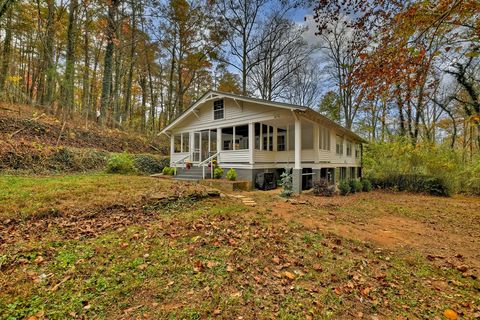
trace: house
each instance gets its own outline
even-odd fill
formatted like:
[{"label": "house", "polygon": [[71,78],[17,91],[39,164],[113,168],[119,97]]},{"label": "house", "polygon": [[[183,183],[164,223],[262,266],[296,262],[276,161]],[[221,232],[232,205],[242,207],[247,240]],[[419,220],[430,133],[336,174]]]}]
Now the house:
[{"label": "house", "polygon": [[240,179],[254,181],[257,173],[272,172],[279,176],[285,168],[292,168],[293,188],[296,193],[311,187],[313,179],[325,178],[335,183],[343,179],[361,176],[362,160],[362,143],[367,142],[351,131],[337,124],[310,108],[283,103],[270,101],[217,91],[209,91],[188,109],[160,132],[170,137],[171,144],[170,153],[170,165],[177,168],[177,179],[200,179],[210,177],[212,173],[211,162],[215,161],[225,172],[234,167]]}]

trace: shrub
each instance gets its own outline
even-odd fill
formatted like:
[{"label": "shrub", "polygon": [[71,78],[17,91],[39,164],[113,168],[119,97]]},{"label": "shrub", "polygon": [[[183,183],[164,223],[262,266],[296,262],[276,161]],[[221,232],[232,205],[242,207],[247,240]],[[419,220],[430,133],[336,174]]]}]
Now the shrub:
[{"label": "shrub", "polygon": [[108,159],[107,166],[107,170],[106,168],[107,173],[114,173],[125,174],[132,173],[136,172],[133,158],[127,153],[122,153],[120,154],[114,154]]},{"label": "shrub", "polygon": [[[374,143],[368,144],[365,149],[363,161],[364,167],[364,174],[374,181],[390,181],[395,180],[393,188],[405,189],[404,184],[408,182],[413,176],[417,177],[421,176],[441,179],[449,190],[462,190],[462,182],[461,171],[464,166],[462,159],[462,155],[448,146],[420,142],[413,146],[410,141],[401,139],[393,142]],[[421,190],[413,192],[427,192],[420,188],[408,188]]]},{"label": "shrub", "polygon": [[235,170],[236,169],[231,168],[231,170],[230,168],[226,175],[227,180],[231,181],[235,181],[236,180],[238,176]]},{"label": "shrub", "polygon": [[398,174],[396,175],[392,174],[392,175],[373,180],[373,185],[380,188],[387,189],[392,189],[398,191],[407,191],[412,192],[425,193],[437,196],[448,196],[451,194],[451,190],[448,184],[442,179],[438,177],[416,174]]},{"label": "shrub", "polygon": [[162,173],[165,175],[174,175],[176,171],[176,168],[167,166],[162,169]]},{"label": "shrub", "polygon": [[357,179],[351,179],[348,181],[350,188],[350,192],[352,193],[361,192],[363,188],[363,186],[361,182]]},{"label": "shrub", "polygon": [[282,193],[281,191],[280,196],[285,197],[290,197],[293,193],[293,187],[292,174],[290,169],[285,169],[285,171],[281,174],[280,179],[281,177],[281,185],[283,188]]},{"label": "shrub", "polygon": [[214,178],[217,179],[221,179],[223,176],[224,170],[222,168],[218,167],[217,166],[214,170]]},{"label": "shrub", "polygon": [[339,190],[340,194],[344,196],[348,195],[351,191],[349,182],[346,180],[342,180],[339,184]]},{"label": "shrub", "polygon": [[372,189],[372,184],[370,180],[365,178],[364,178],[361,180],[362,184],[362,191],[365,192],[370,192]]},{"label": "shrub", "polygon": [[135,167],[138,171],[138,172],[146,174],[152,174],[162,172],[164,166],[161,160],[150,155],[137,155],[134,159],[134,163]]},{"label": "shrub", "polygon": [[330,197],[334,195],[335,193],[335,186],[328,181],[327,179],[323,178],[319,179],[321,180],[314,181],[313,186],[313,193],[318,196],[325,196]]}]

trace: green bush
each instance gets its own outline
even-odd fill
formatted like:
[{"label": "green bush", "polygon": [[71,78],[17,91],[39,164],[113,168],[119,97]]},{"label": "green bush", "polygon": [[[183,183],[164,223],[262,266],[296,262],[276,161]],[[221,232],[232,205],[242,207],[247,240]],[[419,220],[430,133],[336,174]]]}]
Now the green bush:
[{"label": "green bush", "polygon": [[177,168],[166,166],[162,169],[162,173],[165,175],[175,175],[176,169]]},{"label": "green bush", "polygon": [[470,164],[465,165],[461,172],[459,176],[460,182],[460,191],[467,194],[474,195],[480,195],[480,156],[478,156],[472,160]]},{"label": "green bush", "polygon": [[127,174],[136,172],[133,157],[127,153],[122,153],[120,154],[114,154],[108,159],[106,172],[109,173]]},{"label": "green bush", "polygon": [[281,180],[281,185],[283,188],[282,193],[281,191],[280,196],[288,198],[288,197],[292,196],[293,192],[293,179],[291,171],[292,170],[287,168],[280,176]]},{"label": "green bush", "polygon": [[138,172],[146,174],[152,174],[162,172],[163,168],[165,167],[161,160],[150,155],[136,155],[134,158],[134,163],[135,167],[138,171]]},{"label": "green bush", "polygon": [[421,193],[425,193],[437,196],[448,196],[451,194],[451,190],[448,184],[443,179],[436,177],[417,174],[401,174],[393,175],[373,180],[374,186],[385,189],[390,189],[398,191],[404,191]]},{"label": "green bush", "polygon": [[348,183],[350,187],[350,192],[352,193],[361,192],[363,188],[363,186],[361,182],[357,179],[350,179],[348,182]]},{"label": "green bush", "polygon": [[343,196],[344,196],[348,195],[351,191],[350,185],[348,180],[342,180],[339,184],[338,186],[340,194]]},{"label": "green bush", "polygon": [[365,192],[370,192],[372,189],[372,184],[370,180],[365,178],[364,178],[361,180],[362,184],[362,191]]},{"label": "green bush", "polygon": [[223,176],[224,170],[222,168],[218,167],[217,166],[214,170],[214,178],[217,179],[221,179]]},{"label": "green bush", "polygon": [[232,181],[236,181],[236,180],[238,176],[235,170],[236,169],[231,168],[231,170],[230,168],[226,175],[227,180]]},{"label": "green bush", "polygon": [[[435,179],[436,183],[442,184],[441,193],[449,193],[455,191],[461,191],[467,187],[463,183],[464,179],[461,174],[462,171],[465,166],[460,153],[447,146],[428,143],[419,143],[412,145],[408,140],[398,140],[398,141],[378,143],[372,143],[366,146],[363,161],[364,169],[363,173],[373,181],[375,186],[384,187],[415,192],[438,193],[438,190],[428,191],[429,187],[426,182],[427,178]],[[419,186],[412,186],[418,180]]]}]

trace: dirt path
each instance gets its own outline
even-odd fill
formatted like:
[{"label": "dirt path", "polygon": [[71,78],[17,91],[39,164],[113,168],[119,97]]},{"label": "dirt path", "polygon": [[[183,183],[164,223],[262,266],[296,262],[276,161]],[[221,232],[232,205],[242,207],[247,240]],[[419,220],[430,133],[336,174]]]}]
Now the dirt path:
[{"label": "dirt path", "polygon": [[264,193],[258,192],[244,194],[256,200],[259,204],[271,209],[272,214],[279,216],[289,221],[295,221],[308,227],[335,234],[350,239],[369,242],[377,246],[391,250],[405,250],[414,249],[419,251],[429,260],[437,266],[457,269],[468,277],[480,277],[480,227],[478,223],[480,211],[480,199],[470,198],[452,198],[448,199],[407,194],[399,194],[394,197],[378,192],[343,197],[323,198],[310,195],[304,195],[288,201],[278,198],[275,192]]}]

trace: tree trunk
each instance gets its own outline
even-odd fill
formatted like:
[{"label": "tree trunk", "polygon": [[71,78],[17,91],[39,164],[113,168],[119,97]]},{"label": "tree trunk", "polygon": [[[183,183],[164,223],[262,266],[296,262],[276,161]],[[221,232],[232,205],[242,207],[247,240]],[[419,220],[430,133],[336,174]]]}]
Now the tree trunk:
[{"label": "tree trunk", "polygon": [[10,8],[7,13],[7,18],[5,28],[5,36],[2,57],[2,62],[0,70],[0,95],[4,93],[6,80],[9,70],[10,59],[11,49],[12,34],[11,25],[12,15],[12,11]]},{"label": "tree trunk", "polygon": [[75,55],[76,25],[75,25],[77,5],[77,0],[70,0],[69,11],[69,17],[67,31],[67,42],[66,61],[64,79],[62,94],[62,101],[63,117],[64,119],[71,118],[73,113],[74,101],[74,88],[75,66]]},{"label": "tree trunk", "polygon": [[107,118],[107,113],[110,103],[110,98],[112,83],[112,61],[113,59],[116,24],[116,15],[117,9],[119,5],[120,0],[110,0],[108,7],[108,22],[106,28],[106,32],[107,44],[104,59],[104,70],[102,84],[102,90],[100,108],[100,116],[99,120],[101,125],[105,125]]},{"label": "tree trunk", "polygon": [[135,47],[136,25],[136,6],[134,1],[131,1],[132,14],[130,32],[131,32],[130,53],[130,62],[127,81],[125,91],[125,98],[124,113],[127,119],[129,119],[131,99],[131,93],[133,81],[133,74],[135,62]]},{"label": "tree trunk", "polygon": [[49,108],[50,112],[53,112],[52,107],[53,97],[55,82],[54,76],[55,72],[54,55],[55,24],[55,0],[47,0],[48,15],[47,18],[46,35],[43,41],[44,51],[43,56],[43,60],[44,66],[42,69],[40,76],[40,84],[46,76],[45,86],[45,90],[43,89],[43,85],[39,85],[39,90],[38,94],[41,94],[40,104]]}]

